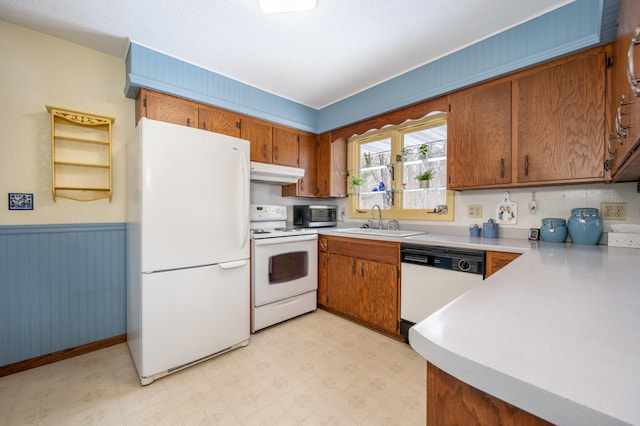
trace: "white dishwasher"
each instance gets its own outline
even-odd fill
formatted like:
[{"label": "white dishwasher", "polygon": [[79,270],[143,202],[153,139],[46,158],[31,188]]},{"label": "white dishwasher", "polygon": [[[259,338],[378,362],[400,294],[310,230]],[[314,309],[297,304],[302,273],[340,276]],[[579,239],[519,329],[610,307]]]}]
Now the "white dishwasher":
[{"label": "white dishwasher", "polygon": [[485,252],[478,250],[468,250],[436,246],[429,246],[414,244],[401,244],[401,322],[400,331],[408,342],[408,331],[411,327],[469,290],[474,286],[481,283],[484,277]]}]

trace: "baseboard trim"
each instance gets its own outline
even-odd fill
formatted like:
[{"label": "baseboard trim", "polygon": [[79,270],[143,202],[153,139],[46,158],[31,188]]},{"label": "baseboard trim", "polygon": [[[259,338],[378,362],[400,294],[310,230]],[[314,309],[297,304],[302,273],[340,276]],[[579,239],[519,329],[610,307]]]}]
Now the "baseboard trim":
[{"label": "baseboard trim", "polygon": [[6,376],[41,366],[77,356],[126,342],[128,338],[126,334],[119,335],[75,347],[40,356],[0,367],[0,377]]}]

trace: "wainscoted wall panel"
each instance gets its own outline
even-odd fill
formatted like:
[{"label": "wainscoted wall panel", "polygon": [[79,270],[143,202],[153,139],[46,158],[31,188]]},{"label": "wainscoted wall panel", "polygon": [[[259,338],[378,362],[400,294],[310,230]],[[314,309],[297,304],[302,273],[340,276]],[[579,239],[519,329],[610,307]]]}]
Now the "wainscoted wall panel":
[{"label": "wainscoted wall panel", "polygon": [[5,365],[126,333],[126,281],[125,224],[85,224],[79,225],[0,226],[0,366]]},{"label": "wainscoted wall panel", "polygon": [[[136,96],[140,87],[157,90],[312,132],[320,133],[447,93],[482,81],[602,43],[610,42],[614,39],[618,0],[576,0],[563,7],[439,59],[324,108],[317,110],[290,101],[133,43],[130,46],[126,62],[127,69],[126,96],[132,98]],[[438,42],[426,39],[425,43]]]}]

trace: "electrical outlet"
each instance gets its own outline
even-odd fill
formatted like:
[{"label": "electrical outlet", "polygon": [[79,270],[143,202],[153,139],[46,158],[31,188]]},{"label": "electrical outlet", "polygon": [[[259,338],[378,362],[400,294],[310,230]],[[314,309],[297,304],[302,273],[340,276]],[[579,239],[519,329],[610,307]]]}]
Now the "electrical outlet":
[{"label": "electrical outlet", "polygon": [[341,214],[343,217],[346,213],[346,211],[345,207],[341,207]]},{"label": "electrical outlet", "polygon": [[612,203],[614,202],[601,202],[600,214],[602,219],[613,220],[626,220],[627,216],[627,202]]},{"label": "electrical outlet", "polygon": [[467,214],[468,218],[482,218],[482,205],[480,204],[469,204],[467,208]]}]

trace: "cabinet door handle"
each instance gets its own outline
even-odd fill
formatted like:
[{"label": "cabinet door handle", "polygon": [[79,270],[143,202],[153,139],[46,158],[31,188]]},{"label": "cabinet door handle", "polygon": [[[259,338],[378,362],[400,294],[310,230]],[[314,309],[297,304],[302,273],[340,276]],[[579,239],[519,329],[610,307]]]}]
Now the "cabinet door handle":
[{"label": "cabinet door handle", "polygon": [[276,147],[274,149],[274,156],[277,161],[279,158],[279,149],[280,148]]},{"label": "cabinet door handle", "polygon": [[269,150],[267,145],[265,143],[264,147],[265,151],[265,160],[268,160],[269,154]]},{"label": "cabinet door handle", "polygon": [[524,160],[524,175],[527,176],[528,176],[529,168],[529,159],[528,155],[525,155]]},{"label": "cabinet door handle", "polygon": [[187,118],[187,126],[191,127],[190,120],[190,118]]},{"label": "cabinet door handle", "polygon": [[364,262],[361,262],[360,268],[361,270],[361,277],[362,277],[366,276],[364,274]]},{"label": "cabinet door handle", "polygon": [[300,190],[303,191],[304,191],[304,179],[300,179]]},{"label": "cabinet door handle", "polygon": [[504,158],[501,158],[500,161],[500,177],[503,178],[504,178]]},{"label": "cabinet door handle", "polygon": [[627,77],[630,84],[633,92],[636,97],[640,97],[640,87],[637,86],[640,80],[635,77],[634,72],[634,50],[636,45],[640,44],[639,38],[640,36],[640,26],[637,26],[633,34],[629,47],[627,58]]},{"label": "cabinet door handle", "polygon": [[625,94],[622,94],[621,99],[618,104],[618,106],[614,123],[615,127],[615,132],[619,139],[628,137],[625,131],[631,128],[633,126],[629,125],[622,125],[622,115],[628,115],[628,113],[622,111],[623,107],[631,104],[633,102],[625,101]]},{"label": "cabinet door handle", "polygon": [[355,275],[356,271],[355,259],[353,260],[352,261],[352,275]]},{"label": "cabinet door handle", "polygon": [[207,130],[207,127],[206,122],[203,122],[203,129],[206,130]]},{"label": "cabinet door handle", "polygon": [[319,239],[318,242],[321,250],[323,251],[327,251],[327,247],[323,239]]}]

